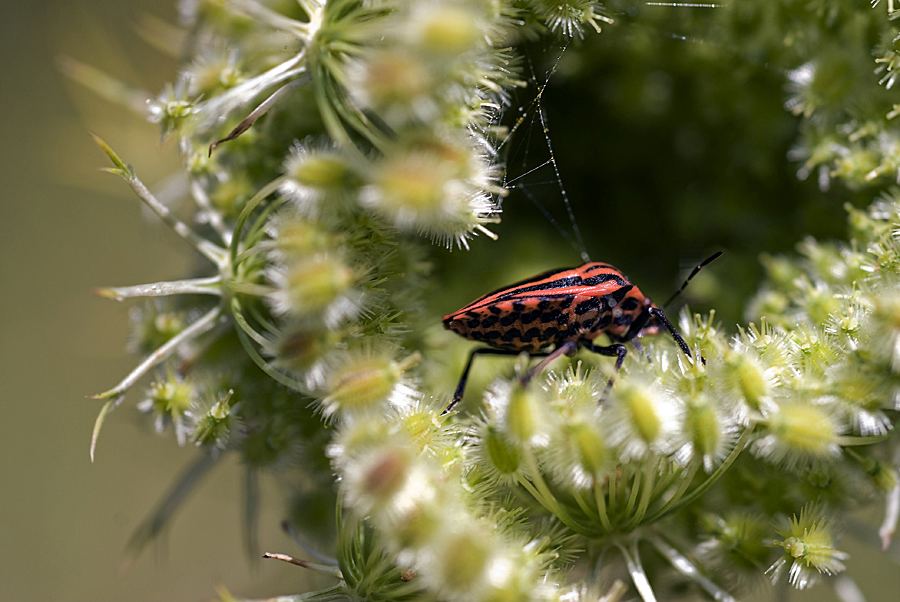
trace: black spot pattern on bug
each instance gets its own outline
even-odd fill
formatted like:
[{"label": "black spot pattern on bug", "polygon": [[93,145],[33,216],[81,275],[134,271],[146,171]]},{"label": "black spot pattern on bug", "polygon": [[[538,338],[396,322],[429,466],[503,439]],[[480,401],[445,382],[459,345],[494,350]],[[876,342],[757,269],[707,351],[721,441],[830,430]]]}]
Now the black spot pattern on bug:
[{"label": "black spot pattern on bug", "polygon": [[580,316],[591,311],[595,311],[600,309],[601,305],[601,299],[597,297],[592,297],[578,304],[574,309],[575,314]]},{"label": "black spot pattern on bug", "polygon": [[620,306],[624,311],[631,311],[635,309],[639,306],[639,302],[636,298],[632,297],[628,297],[623,300]]},{"label": "black spot pattern on bug", "polygon": [[498,315],[502,313],[500,309],[500,308],[495,305],[488,305],[487,308],[489,312],[495,315]]},{"label": "black spot pattern on bug", "polygon": [[480,315],[476,312],[471,310],[465,312],[465,316],[471,318],[476,318]]},{"label": "black spot pattern on bug", "polygon": [[520,321],[521,313],[519,312],[513,312],[501,317],[499,321],[501,326],[508,327]]},{"label": "black spot pattern on bug", "polygon": [[523,342],[527,341],[531,341],[538,338],[540,335],[540,330],[535,327],[529,329],[522,334],[520,338]]},{"label": "black spot pattern on bug", "polygon": [[569,308],[573,302],[574,298],[573,296],[566,296],[557,305],[560,310],[565,310]]},{"label": "black spot pattern on bug", "polygon": [[558,329],[554,328],[555,327],[551,327],[546,329],[541,333],[540,340],[545,341],[554,340],[558,333]]},{"label": "black spot pattern on bug", "polygon": [[515,327],[504,332],[500,337],[502,341],[510,342],[516,338],[521,338],[521,331]]},{"label": "black spot pattern on bug", "polygon": [[542,314],[540,318],[542,323],[546,324],[552,322],[558,322],[559,318],[563,315],[561,311],[557,309],[558,310],[548,311]]},{"label": "black spot pattern on bug", "polygon": [[595,325],[595,329],[602,330],[609,326],[612,321],[612,315],[608,312],[600,316]]},{"label": "black spot pattern on bug", "polygon": [[523,324],[530,324],[536,320],[540,318],[542,312],[536,309],[536,310],[522,314],[521,320]]},{"label": "black spot pattern on bug", "polygon": [[483,329],[489,329],[493,327],[499,320],[499,319],[496,315],[492,315],[482,320],[480,324]]},{"label": "black spot pattern on bug", "polygon": [[501,334],[501,332],[496,330],[491,330],[493,331],[486,332],[484,335],[484,340],[487,341],[492,341],[498,338],[500,338]]},{"label": "black spot pattern on bug", "polygon": [[479,319],[475,318],[475,319],[468,320],[467,319],[466,324],[469,329],[474,329],[480,326],[481,322]]},{"label": "black spot pattern on bug", "polygon": [[627,286],[623,286],[611,292],[608,296],[611,297],[617,303],[621,302],[622,300],[635,285],[629,285]]},{"label": "black spot pattern on bug", "polygon": [[539,310],[545,310],[549,308],[551,304],[552,303],[548,300],[543,300],[539,302],[537,306]]},{"label": "black spot pattern on bug", "polygon": [[523,312],[525,309],[525,304],[520,302],[513,302],[512,305],[513,312]]},{"label": "black spot pattern on bug", "polygon": [[617,326],[625,326],[629,325],[633,322],[634,318],[633,314],[623,313],[623,314],[616,316],[614,321]]}]

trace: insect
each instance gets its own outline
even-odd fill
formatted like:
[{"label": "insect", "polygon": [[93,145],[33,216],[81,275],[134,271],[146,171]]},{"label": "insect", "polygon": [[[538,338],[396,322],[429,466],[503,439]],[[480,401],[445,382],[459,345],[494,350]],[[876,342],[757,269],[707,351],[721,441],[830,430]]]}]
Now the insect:
[{"label": "insect", "polygon": [[[655,334],[666,328],[685,355],[691,357],[690,348],[667,318],[662,308],[654,304],[619,270],[610,264],[591,262],[578,267],[553,270],[491,292],[443,318],[444,327],[468,339],[485,343],[491,347],[475,349],[471,352],[452,400],[444,413],[451,411],[461,400],[473,361],[477,355],[517,355],[523,352],[545,358],[523,376],[523,384],[561,355],[573,356],[581,347],[605,356],[616,356],[615,371],[619,370],[627,354],[626,343],[644,334]],[[680,287],[662,307],[668,306],[686,287],[689,282],[702,268],[721,256],[722,252],[717,252],[695,267]],[[613,343],[605,346],[595,345],[594,341],[603,332]],[[607,392],[612,385],[611,379],[607,386]]]}]

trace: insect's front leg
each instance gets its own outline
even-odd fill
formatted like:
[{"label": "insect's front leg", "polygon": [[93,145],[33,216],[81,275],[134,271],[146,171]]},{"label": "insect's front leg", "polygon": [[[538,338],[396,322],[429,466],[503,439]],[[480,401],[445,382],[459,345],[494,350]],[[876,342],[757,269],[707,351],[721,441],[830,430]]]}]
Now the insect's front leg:
[{"label": "insect's front leg", "polygon": [[659,321],[669,331],[676,343],[685,354],[690,358],[692,355],[689,347],[683,338],[669,321],[662,310],[656,307],[652,307],[647,310],[647,312]]},{"label": "insect's front leg", "polygon": [[614,368],[614,375],[609,380],[605,388],[598,401],[598,404],[602,404],[608,395],[612,387],[615,378],[622,365],[627,354],[627,349],[624,344],[612,344],[608,346],[596,346],[590,343],[583,343],[583,346],[590,351],[606,356],[617,356]]}]

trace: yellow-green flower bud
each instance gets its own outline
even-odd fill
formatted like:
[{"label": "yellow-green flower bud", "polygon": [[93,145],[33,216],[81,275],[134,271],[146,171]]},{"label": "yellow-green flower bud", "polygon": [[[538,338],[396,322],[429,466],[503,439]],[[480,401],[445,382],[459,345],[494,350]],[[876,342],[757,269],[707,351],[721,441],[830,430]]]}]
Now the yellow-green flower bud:
[{"label": "yellow-green flower bud", "polygon": [[489,462],[492,469],[501,476],[511,476],[518,472],[522,460],[520,447],[512,442],[506,434],[495,427],[490,425],[485,428],[483,442],[486,452],[486,458]]},{"label": "yellow-green flower bud", "polygon": [[231,431],[234,419],[230,402],[233,391],[229,391],[226,396],[219,400],[199,416],[193,430],[193,440],[196,445],[224,447]]},{"label": "yellow-green flower bud", "polygon": [[327,396],[321,400],[325,415],[330,415],[338,411],[355,413],[382,409],[382,405],[390,398],[400,384],[402,373],[400,366],[389,357],[353,357],[346,359],[342,366],[332,372],[326,379]]},{"label": "yellow-green flower bud", "polygon": [[412,470],[413,460],[406,449],[391,445],[387,445],[369,452],[365,457],[357,457],[353,464],[348,465],[346,476],[348,497],[352,502],[362,504],[362,511],[383,513],[388,511],[393,504],[394,496],[403,489]]},{"label": "yellow-green flower bud", "polygon": [[778,529],[778,532],[784,539],[773,544],[784,549],[785,554],[766,571],[772,573],[773,581],[778,580],[785,567],[790,563],[789,582],[798,589],[804,589],[813,584],[819,574],[831,575],[843,571],[845,567],[843,561],[847,558],[847,554],[834,548],[835,538],[833,526],[815,507],[803,507],[799,519],[795,516],[791,518],[787,527]]},{"label": "yellow-green flower bud", "polygon": [[789,470],[815,461],[832,460],[840,454],[838,427],[830,407],[796,401],[780,403],[778,409],[765,421],[769,434],[756,442],[753,448],[754,453],[774,463],[783,463]]},{"label": "yellow-green flower bud", "polygon": [[644,442],[649,444],[656,440],[661,431],[662,421],[656,407],[656,401],[651,393],[647,388],[639,386],[630,386],[622,388],[617,397],[621,407],[626,413],[637,436]]},{"label": "yellow-green flower bud", "polygon": [[288,265],[285,273],[273,272],[271,277],[277,288],[272,297],[276,311],[300,317],[307,316],[314,317],[324,314],[325,322],[333,328],[342,318],[353,314],[357,308],[353,300],[347,296],[356,278],[354,270],[332,255],[317,255]]},{"label": "yellow-green flower bud", "polygon": [[315,221],[298,215],[285,216],[281,214],[275,221],[272,234],[273,238],[273,245],[277,252],[277,258],[283,261],[298,260],[314,254],[326,252],[339,244],[339,238]]},{"label": "yellow-green flower bud", "polygon": [[492,555],[491,538],[486,537],[482,529],[475,525],[467,525],[462,529],[452,533],[442,534],[438,541],[433,542],[434,551],[436,555],[434,568],[438,571],[439,578],[446,588],[451,590],[464,591],[477,586],[485,576]]},{"label": "yellow-green flower bud", "polygon": [[231,219],[237,218],[246,203],[255,193],[254,185],[248,178],[241,175],[234,175],[216,186],[209,195],[209,199],[212,205],[223,217]]},{"label": "yellow-green flower bud", "polygon": [[485,44],[485,33],[479,24],[474,7],[466,6],[461,3],[445,3],[431,2],[418,11],[411,26],[418,30],[412,33],[417,39],[419,48],[428,53],[455,59],[461,54]]},{"label": "yellow-green flower bud", "polygon": [[540,428],[541,422],[541,414],[540,402],[534,389],[516,385],[511,389],[503,418],[506,433],[511,436],[514,440],[525,443],[530,442]]},{"label": "yellow-green flower bud", "polygon": [[751,352],[742,353],[731,351],[726,354],[724,368],[729,381],[738,391],[744,402],[751,411],[758,414],[765,415],[770,408],[771,402],[769,398],[772,386],[772,379],[767,375],[765,366],[756,358],[751,356]]}]

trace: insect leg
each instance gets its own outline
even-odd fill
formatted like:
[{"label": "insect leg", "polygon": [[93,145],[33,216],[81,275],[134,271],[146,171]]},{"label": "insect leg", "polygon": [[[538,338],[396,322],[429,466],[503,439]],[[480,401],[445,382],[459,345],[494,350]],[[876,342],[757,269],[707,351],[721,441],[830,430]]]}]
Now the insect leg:
[{"label": "insect leg", "polygon": [[614,376],[610,378],[604,391],[598,400],[598,404],[603,403],[612,387],[615,376],[621,367],[627,354],[627,348],[622,344],[614,344],[607,346],[596,346],[586,342],[583,346],[593,352],[606,356],[618,356],[614,368]]},{"label": "insect leg", "polygon": [[[462,399],[470,370],[474,360],[477,355],[498,355],[515,356],[520,355],[521,351],[488,348],[478,348],[471,352],[451,402],[442,413],[442,416],[450,412]],[[544,356],[544,353],[536,353],[531,356]]]},{"label": "insect leg", "polygon": [[[692,357],[689,347],[686,343],[683,338],[670,323],[661,309],[654,307],[652,307],[647,310],[652,316],[656,318],[664,325],[680,348],[689,358]],[[706,363],[704,358],[700,357],[704,364]]]},{"label": "insect leg", "polygon": [[577,344],[572,341],[566,341],[550,353],[532,354],[532,357],[542,355],[546,357],[543,360],[527,371],[522,377],[521,382],[523,386],[527,385],[533,376],[541,372],[552,362],[556,359],[564,355],[571,355],[577,348]]}]

